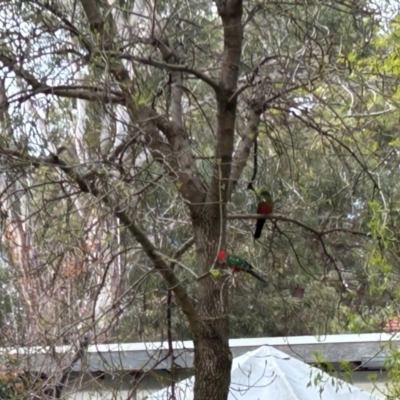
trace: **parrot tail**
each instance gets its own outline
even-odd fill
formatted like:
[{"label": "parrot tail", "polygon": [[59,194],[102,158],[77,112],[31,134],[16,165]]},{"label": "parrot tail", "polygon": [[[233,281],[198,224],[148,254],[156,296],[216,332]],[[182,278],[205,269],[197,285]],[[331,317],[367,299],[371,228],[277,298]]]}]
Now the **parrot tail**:
[{"label": "parrot tail", "polygon": [[264,279],[251,269],[249,269],[245,271],[257,279],[265,284],[269,284]]},{"label": "parrot tail", "polygon": [[254,234],[254,238],[257,239],[259,239],[261,236],[262,230],[264,226],[265,222],[265,219],[258,219],[256,225],[256,229]]}]

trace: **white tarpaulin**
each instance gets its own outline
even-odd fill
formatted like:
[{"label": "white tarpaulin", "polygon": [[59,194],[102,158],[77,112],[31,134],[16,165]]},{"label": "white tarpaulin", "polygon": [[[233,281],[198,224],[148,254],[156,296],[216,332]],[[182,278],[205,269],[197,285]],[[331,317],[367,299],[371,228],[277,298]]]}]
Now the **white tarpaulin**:
[{"label": "white tarpaulin", "polygon": [[[339,379],[334,378],[320,370],[298,360],[290,357],[286,354],[269,346],[263,346],[255,350],[247,353],[233,360],[231,376],[231,382],[228,400],[352,400],[374,400],[373,396],[369,393],[361,390]],[[176,400],[193,400],[194,377],[177,383],[175,389]],[[172,390],[168,388],[152,394],[149,398],[153,400],[168,400]]]}]

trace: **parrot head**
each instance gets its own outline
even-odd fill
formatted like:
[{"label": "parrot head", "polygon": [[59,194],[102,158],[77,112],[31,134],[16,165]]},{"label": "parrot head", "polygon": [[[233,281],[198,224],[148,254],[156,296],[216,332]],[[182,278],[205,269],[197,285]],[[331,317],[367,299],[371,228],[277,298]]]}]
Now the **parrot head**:
[{"label": "parrot head", "polygon": [[259,192],[260,193],[260,197],[264,200],[272,200],[272,197],[269,191],[265,188],[261,188]]},{"label": "parrot head", "polygon": [[218,262],[222,263],[225,262],[226,254],[227,253],[223,250],[220,250],[218,253],[217,257],[218,261]]}]

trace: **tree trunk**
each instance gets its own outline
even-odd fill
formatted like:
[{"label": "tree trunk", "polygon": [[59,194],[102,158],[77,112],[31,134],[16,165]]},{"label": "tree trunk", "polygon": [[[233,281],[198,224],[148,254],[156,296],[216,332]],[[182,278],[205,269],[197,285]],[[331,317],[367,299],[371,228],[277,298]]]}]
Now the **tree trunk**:
[{"label": "tree trunk", "polygon": [[[232,355],[229,346],[228,286],[226,280],[226,275],[222,272],[217,278],[210,275],[199,281],[196,299],[198,303],[198,329],[194,334],[195,364],[195,378],[194,395],[196,400],[208,400],[212,399],[225,400],[229,392]],[[204,273],[210,270],[215,262],[218,249],[224,247],[225,237],[224,233],[226,221],[225,210],[225,205],[204,206],[200,216],[193,218],[194,232],[199,269]]]},{"label": "tree trunk", "polygon": [[219,399],[224,400],[228,397],[232,360],[232,355],[229,346],[229,322],[228,315],[223,315],[218,305],[220,296],[226,297],[224,288],[221,292],[220,282],[211,282],[212,278],[207,278],[202,285],[202,289],[208,292],[208,297],[204,296],[203,311],[200,316],[201,320],[199,331],[194,338],[195,358],[195,378],[194,395],[196,400],[200,400]]}]

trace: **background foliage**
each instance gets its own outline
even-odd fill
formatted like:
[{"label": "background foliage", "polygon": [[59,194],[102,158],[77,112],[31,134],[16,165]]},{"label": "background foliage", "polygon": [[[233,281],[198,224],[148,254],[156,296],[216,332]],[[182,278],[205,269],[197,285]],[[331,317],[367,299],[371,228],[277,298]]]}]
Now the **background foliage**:
[{"label": "background foliage", "polygon": [[[1,210],[0,317],[2,346],[76,343],[88,333],[98,342],[165,340],[168,336],[168,309],[172,310],[171,334],[174,339],[191,339],[191,333],[167,287],[141,249],[104,203],[82,190],[73,173],[92,179],[96,188],[115,196],[158,248],[172,262],[176,251],[193,236],[189,213],[173,172],[157,159],[139,125],[130,124],[118,86],[110,71],[121,63],[135,76],[133,101],[174,119],[176,90],[181,90],[182,118],[203,184],[209,185],[213,169],[217,103],[204,76],[216,80],[220,73],[223,31],[213,2],[122,1],[97,4],[114,18],[118,42],[100,50],[79,2],[31,1],[8,1],[0,12],[0,98]],[[387,319],[398,315],[400,261],[399,256],[399,125],[400,21],[391,4],[362,1],[277,1],[246,2],[244,44],[241,57],[235,144],[258,136],[256,157],[252,151],[228,208],[228,250],[244,257],[270,282],[266,288],[250,277],[226,275],[229,286],[231,337],[282,336],[381,331]],[[254,187],[267,186],[275,200],[275,217],[268,219],[260,242],[253,241],[254,220],[245,217],[255,212],[255,195],[247,188],[257,165]],[[193,249],[189,247],[173,268],[190,293],[196,295],[197,262]],[[55,153],[71,170],[60,170],[43,161]],[[258,124],[252,127],[254,106],[263,98]],[[171,65],[185,66],[178,81]],[[166,55],[162,45],[174,52]],[[127,131],[134,139],[126,141]]]}]

